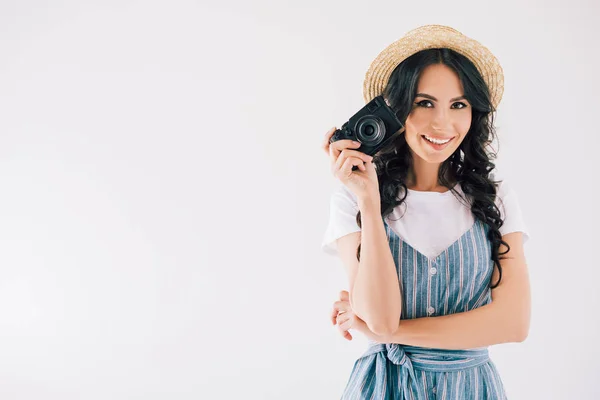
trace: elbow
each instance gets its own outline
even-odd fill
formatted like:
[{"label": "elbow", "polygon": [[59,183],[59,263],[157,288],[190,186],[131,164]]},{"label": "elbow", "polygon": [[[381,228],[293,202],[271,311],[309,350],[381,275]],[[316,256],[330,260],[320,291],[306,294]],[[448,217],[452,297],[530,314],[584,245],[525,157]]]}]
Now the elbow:
[{"label": "elbow", "polygon": [[514,342],[523,342],[527,339],[529,332],[529,328],[530,327],[526,326],[518,330],[517,331],[515,334],[515,338]]},{"label": "elbow", "polygon": [[387,316],[379,315],[381,313],[374,315],[367,312],[363,313],[362,311],[359,312],[353,304],[352,291],[350,294],[350,304],[355,314],[356,315],[365,322],[369,330],[375,335],[388,337],[394,334],[398,330],[401,314],[401,309],[396,311],[392,311],[392,316],[386,315]]},{"label": "elbow", "polygon": [[502,332],[502,342],[507,343],[518,343],[523,342],[528,338],[530,323],[530,314],[529,307],[524,307],[519,304],[509,308],[497,308],[497,321]]},{"label": "elbow", "polygon": [[397,330],[399,326],[398,320],[395,320],[391,322],[386,322],[372,323],[368,325],[370,330],[375,334],[379,336],[389,337],[394,334]]},{"label": "elbow", "polygon": [[513,342],[523,342],[527,339],[529,332],[530,323],[529,322],[529,318],[523,318],[522,322],[518,324],[515,325],[513,329]]},{"label": "elbow", "polygon": [[377,325],[370,327],[370,329],[374,334],[379,336],[386,337],[390,336],[396,331],[391,326]]},{"label": "elbow", "polygon": [[517,336],[518,342],[524,342],[527,338],[529,334],[530,326],[531,315],[529,310],[526,311],[528,312],[524,312],[521,320],[520,329],[518,329]]}]

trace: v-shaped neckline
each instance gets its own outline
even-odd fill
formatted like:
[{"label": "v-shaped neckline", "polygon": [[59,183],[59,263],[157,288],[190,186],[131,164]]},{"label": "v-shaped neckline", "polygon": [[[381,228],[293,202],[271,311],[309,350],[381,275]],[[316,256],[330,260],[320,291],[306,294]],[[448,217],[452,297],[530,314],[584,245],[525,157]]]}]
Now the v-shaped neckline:
[{"label": "v-shaped neckline", "polygon": [[427,256],[412,246],[395,231],[392,228],[384,219],[384,224],[389,230],[395,236],[403,243],[405,244],[411,249],[418,254],[426,259],[431,262],[435,262],[439,258],[446,252],[453,247],[458,243],[467,235],[474,230],[479,221],[476,217],[474,222],[469,229],[462,234],[462,235],[435,257],[431,258]]}]

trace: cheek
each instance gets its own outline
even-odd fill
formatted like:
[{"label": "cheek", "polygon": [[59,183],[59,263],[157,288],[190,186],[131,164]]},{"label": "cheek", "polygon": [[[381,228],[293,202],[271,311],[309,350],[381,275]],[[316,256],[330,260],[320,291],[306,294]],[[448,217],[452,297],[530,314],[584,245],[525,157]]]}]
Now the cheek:
[{"label": "cheek", "polygon": [[[407,135],[415,134],[429,130],[431,125],[431,116],[423,112],[412,112],[405,122]],[[454,116],[450,122],[451,125],[455,132],[461,135],[465,135],[469,131],[472,120],[471,113],[464,112],[466,113]]]},{"label": "cheek", "polygon": [[422,132],[427,131],[427,122],[424,118],[416,116],[409,116],[406,121],[405,126],[406,124],[406,129],[405,134],[407,142],[411,143],[415,142],[417,136]]},{"label": "cheek", "polygon": [[420,131],[426,128],[430,122],[430,118],[424,113],[414,112],[410,114],[406,121],[407,129],[411,129],[413,131]]},{"label": "cheek", "polygon": [[465,135],[469,130],[471,126],[471,123],[472,119],[470,114],[468,114],[463,117],[459,118],[455,121],[454,126],[455,130],[462,135]]}]

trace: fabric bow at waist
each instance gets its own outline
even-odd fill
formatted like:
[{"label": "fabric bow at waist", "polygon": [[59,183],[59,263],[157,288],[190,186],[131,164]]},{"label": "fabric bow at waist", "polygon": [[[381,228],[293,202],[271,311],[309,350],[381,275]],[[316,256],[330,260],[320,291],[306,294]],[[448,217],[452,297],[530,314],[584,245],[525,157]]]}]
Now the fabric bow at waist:
[{"label": "fabric bow at waist", "polygon": [[378,343],[369,347],[367,351],[363,354],[363,357],[369,355],[381,352],[385,353],[388,360],[397,365],[402,366],[406,365],[416,369],[435,372],[448,372],[460,370],[481,365],[489,361],[489,353],[487,348],[463,350],[432,349],[419,347],[409,346],[393,343],[384,344]]},{"label": "fabric bow at waist", "polygon": [[397,365],[403,365],[407,364],[417,369],[436,372],[449,372],[478,366],[486,363],[490,358],[489,353],[487,348],[463,350],[430,349],[422,347],[407,346],[395,343],[378,343],[371,346],[363,356],[384,352],[389,361]]},{"label": "fabric bow at waist", "polygon": [[386,344],[380,343],[376,343],[369,347],[362,357],[379,353],[392,363],[398,366],[400,383],[405,394],[410,392],[419,394],[419,399],[424,398],[423,388],[417,382],[414,371],[415,369],[435,372],[450,372],[478,366],[484,364],[489,361],[489,353],[487,348],[463,350],[432,349],[419,347],[409,346],[393,343]]}]

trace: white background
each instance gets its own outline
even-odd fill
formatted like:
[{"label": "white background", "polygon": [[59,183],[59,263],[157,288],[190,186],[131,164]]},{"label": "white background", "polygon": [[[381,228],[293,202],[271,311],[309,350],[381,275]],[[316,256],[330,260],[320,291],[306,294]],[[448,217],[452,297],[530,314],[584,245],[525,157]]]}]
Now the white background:
[{"label": "white background", "polygon": [[498,167],[517,192],[532,237],[525,247],[532,281],[533,313],[530,335],[525,343],[494,346],[490,350],[511,399],[600,399],[599,257],[597,196],[600,93],[599,6],[595,1],[402,1],[204,2],[182,1],[0,1],[0,399],[339,399],[356,358],[365,350],[366,340],[345,341],[329,321],[330,308],[347,281],[340,261],[321,252],[320,245],[328,219],[329,196],[336,183],[320,145],[326,130],[341,125],[362,106],[362,79],[372,59],[390,43],[417,26],[432,23],[450,25],[484,44],[498,57],[505,71],[505,93],[496,119],[500,141]]}]

